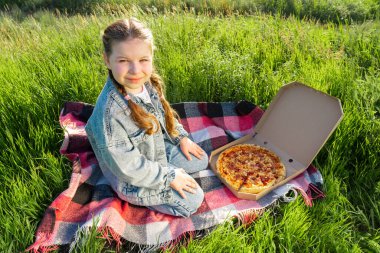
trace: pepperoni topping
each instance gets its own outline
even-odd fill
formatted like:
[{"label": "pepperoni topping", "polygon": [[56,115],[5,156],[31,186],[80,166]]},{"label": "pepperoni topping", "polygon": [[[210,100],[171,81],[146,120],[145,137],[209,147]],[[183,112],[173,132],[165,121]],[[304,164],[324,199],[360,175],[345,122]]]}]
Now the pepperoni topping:
[{"label": "pepperoni topping", "polygon": [[263,185],[267,185],[267,183],[268,183],[270,179],[268,177],[264,176],[265,177],[261,176],[260,179],[263,184]]},{"label": "pepperoni topping", "polygon": [[278,157],[272,152],[256,145],[243,144],[233,146],[220,154],[217,163],[217,168],[220,173],[235,189],[239,189],[239,186],[243,185],[248,188],[252,187],[256,189],[259,187],[264,187],[272,182],[283,178],[285,174],[285,168]]}]

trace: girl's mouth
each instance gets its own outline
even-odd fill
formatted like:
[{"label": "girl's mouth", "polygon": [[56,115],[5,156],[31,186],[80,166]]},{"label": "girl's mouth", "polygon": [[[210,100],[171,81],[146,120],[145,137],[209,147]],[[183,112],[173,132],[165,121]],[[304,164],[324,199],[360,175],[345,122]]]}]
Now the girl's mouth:
[{"label": "girl's mouth", "polygon": [[139,82],[142,78],[127,78],[128,80],[129,81],[133,83]]}]

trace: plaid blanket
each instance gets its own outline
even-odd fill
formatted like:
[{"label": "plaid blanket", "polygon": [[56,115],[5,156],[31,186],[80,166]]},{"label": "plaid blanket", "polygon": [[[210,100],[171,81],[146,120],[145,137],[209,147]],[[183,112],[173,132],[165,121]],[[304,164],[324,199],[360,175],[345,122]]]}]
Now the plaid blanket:
[{"label": "plaid blanket", "polygon": [[[102,174],[90,145],[87,139],[84,127],[93,109],[92,105],[76,102],[68,102],[64,106],[59,118],[61,126],[65,131],[65,136],[60,152],[71,160],[73,164],[73,171],[68,188],[59,195],[47,209],[41,222],[36,232],[35,242],[26,251],[41,252],[58,249],[58,245],[74,244],[79,231],[83,231],[95,225],[104,237],[117,242],[118,247],[123,240],[138,245],[142,249],[150,249],[171,246],[183,236],[191,234],[195,231],[204,231],[233,217],[244,223],[250,223],[267,207],[278,200],[291,201],[300,193],[304,198],[306,204],[312,206],[312,198],[323,197],[323,193],[319,189],[322,183],[322,177],[318,170],[311,166],[301,175],[257,201],[252,201],[239,199],[232,194],[228,188],[224,186],[211,170],[201,171],[193,176],[205,192],[205,198],[199,210],[189,218],[176,217],[156,212],[144,207],[132,205],[117,198]],[[263,113],[263,110],[249,102],[243,102],[207,103],[199,103],[191,102],[172,105],[180,115],[182,123],[193,139],[197,143],[209,154],[215,149],[251,132]],[[293,198],[285,197],[290,190],[294,191]]]}]

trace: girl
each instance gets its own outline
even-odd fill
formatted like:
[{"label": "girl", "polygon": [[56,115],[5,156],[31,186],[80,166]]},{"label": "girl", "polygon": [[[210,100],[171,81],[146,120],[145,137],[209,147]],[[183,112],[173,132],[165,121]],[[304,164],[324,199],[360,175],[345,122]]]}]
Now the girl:
[{"label": "girl", "polygon": [[154,71],[153,62],[153,53],[154,45],[151,31],[135,18],[117,21],[106,28],[102,37],[104,49],[104,61],[109,71],[109,76],[105,85],[97,100],[94,110],[85,128],[87,134],[102,171],[111,186],[120,198],[132,204],[146,206],[153,210],[172,215],[187,217],[196,211],[202,202],[204,195],[202,190],[196,182],[189,174],[206,169],[208,165],[208,157],[200,147],[188,138],[188,134],[177,119],[177,115],[165,98],[163,92],[163,82],[159,75]]}]

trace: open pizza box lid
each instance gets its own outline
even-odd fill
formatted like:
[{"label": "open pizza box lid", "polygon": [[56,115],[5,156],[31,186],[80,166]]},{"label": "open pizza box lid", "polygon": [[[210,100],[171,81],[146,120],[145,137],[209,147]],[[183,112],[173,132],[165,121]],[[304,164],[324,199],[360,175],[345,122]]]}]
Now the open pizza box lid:
[{"label": "open pizza box lid", "polygon": [[[210,166],[215,173],[222,181],[237,197],[245,199],[257,200],[279,186],[289,181],[305,171],[319,152],[338,125],[343,116],[343,112],[340,100],[336,98],[314,89],[298,82],[293,82],[282,87],[277,94],[255,127],[253,133],[247,135],[213,151],[210,156]],[[247,144],[255,144],[268,149],[276,153],[280,158],[286,169],[286,178],[272,187],[257,194],[242,193],[237,191],[227,184],[225,180],[218,173],[216,167],[216,162],[220,153],[231,146],[244,143]]]}]

